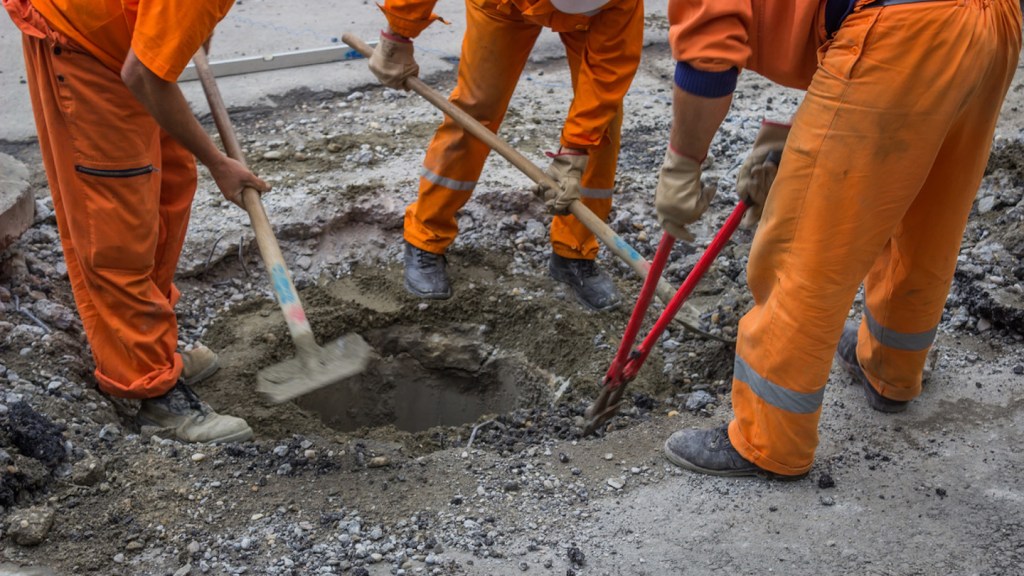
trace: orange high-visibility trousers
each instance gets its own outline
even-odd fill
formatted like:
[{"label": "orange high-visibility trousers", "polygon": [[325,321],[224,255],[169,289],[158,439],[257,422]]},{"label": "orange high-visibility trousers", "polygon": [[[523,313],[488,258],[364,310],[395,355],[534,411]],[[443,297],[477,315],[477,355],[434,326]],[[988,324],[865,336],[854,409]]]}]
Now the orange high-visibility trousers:
[{"label": "orange high-visibility trousers", "polygon": [[177,348],[177,325],[173,307],[179,295],[172,281],[182,247],[197,183],[196,164],[191,154],[163,131],[123,84],[119,75],[79,48],[25,35],[23,42],[29,88],[43,158],[72,289],[96,365],[95,375],[101,390],[117,397],[146,398],[162,395],[174,385],[183,367]]},{"label": "orange high-visibility trousers", "polygon": [[747,278],[756,305],[740,322],[732,387],[735,416],[729,427],[729,439],[743,457],[768,471],[790,475],[806,472],[812,465],[824,387],[844,322],[862,280],[866,290],[865,317],[859,332],[858,357],[873,385],[888,399],[909,400],[920,394],[922,369],[948,294],[967,217],[985,169],[1000,108],[1017,65],[1021,44],[1021,15],[1018,0],[963,0],[927,2],[861,10],[850,15],[832,42],[821,51],[819,68],[798,111],[750,255]]},{"label": "orange high-visibility trousers", "polygon": [[[450,97],[451,102],[471,115],[492,131],[497,132],[524,66],[542,26],[528,21],[515,11],[508,15],[482,8],[468,0],[466,31],[463,42],[456,86]],[[440,254],[454,241],[458,231],[456,214],[469,199],[477,183],[490,149],[447,116],[428,147],[421,174],[418,200],[406,208],[404,231],[405,240],[422,250]],[[602,220],[606,220],[610,212],[619,147],[622,112],[622,106],[608,130],[609,142],[590,150],[588,165],[581,182],[582,202]],[[599,247],[595,236],[572,215],[553,217],[551,228],[552,251],[564,257],[594,259]],[[575,88],[587,32],[561,33]]]}]

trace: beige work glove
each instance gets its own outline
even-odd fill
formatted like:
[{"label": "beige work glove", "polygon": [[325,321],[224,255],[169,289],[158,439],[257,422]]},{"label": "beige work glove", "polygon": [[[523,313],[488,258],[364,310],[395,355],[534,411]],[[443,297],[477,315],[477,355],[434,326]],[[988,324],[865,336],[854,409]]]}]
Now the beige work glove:
[{"label": "beige work glove", "polygon": [[686,225],[696,222],[707,209],[716,192],[716,186],[702,186],[700,162],[692,158],[678,154],[669,146],[660,170],[655,199],[655,205],[659,222],[665,231],[678,239],[690,242],[694,241],[694,236],[687,230]]},{"label": "beige work glove", "polygon": [[545,173],[560,185],[558,189],[554,189],[539,183],[534,189],[535,195],[544,200],[549,212],[559,215],[569,214],[569,207],[572,202],[581,198],[580,183],[588,162],[589,157],[587,153],[565,152],[560,150],[559,153],[546,153],[552,160]]},{"label": "beige work glove", "polygon": [[787,124],[763,121],[750,153],[742,165],[737,180],[737,192],[741,200],[747,202],[748,208],[742,221],[742,227],[753,228],[759,221],[768,195],[778,170],[779,161],[791,126]]},{"label": "beige work glove", "polygon": [[404,81],[409,77],[418,76],[419,67],[414,58],[413,40],[391,33],[382,30],[376,47],[369,60],[369,68],[384,85],[393,88],[408,90]]}]

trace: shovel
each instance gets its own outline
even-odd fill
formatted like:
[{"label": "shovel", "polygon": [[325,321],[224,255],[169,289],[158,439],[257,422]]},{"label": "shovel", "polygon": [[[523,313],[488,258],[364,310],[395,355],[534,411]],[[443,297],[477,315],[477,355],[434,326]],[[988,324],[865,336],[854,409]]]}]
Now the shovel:
[{"label": "shovel", "polygon": [[[456,106],[417,77],[406,78],[405,87],[417,93],[455,121],[471,134],[497,152],[536,183],[558,189],[558,184],[540,168],[469,114]],[[585,226],[613,253],[639,274],[641,278],[646,278],[652,265],[578,199],[569,206],[569,212]],[[372,48],[358,37],[346,32],[342,37],[343,42],[368,58],[372,55]],[[676,291],[667,281],[659,277],[655,286],[655,294],[662,302],[669,303]],[[708,338],[732,344],[732,340],[701,330],[694,322],[674,318],[688,330]],[[686,315],[696,319],[700,314],[691,307]]]},{"label": "shovel", "polygon": [[[257,390],[265,395],[274,403],[279,403],[335,383],[364,371],[370,356],[370,347],[358,334],[350,333],[323,347],[317,344],[261,201],[260,192],[248,186],[242,192],[242,202],[249,216],[265,266],[270,275],[273,289],[284,316],[298,356],[261,369],[257,374]],[[227,155],[245,165],[245,159],[208,62],[205,50],[200,48],[193,60]]]}]

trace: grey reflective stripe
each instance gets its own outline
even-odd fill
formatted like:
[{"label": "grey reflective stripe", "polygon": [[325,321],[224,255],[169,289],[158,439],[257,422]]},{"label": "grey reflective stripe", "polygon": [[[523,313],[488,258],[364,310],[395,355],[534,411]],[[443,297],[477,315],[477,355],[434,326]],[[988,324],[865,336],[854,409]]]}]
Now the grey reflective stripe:
[{"label": "grey reflective stripe", "polygon": [[924,351],[930,348],[936,336],[937,327],[925,332],[915,333],[905,333],[897,332],[882,326],[875,320],[865,305],[864,314],[871,336],[883,345],[894,349],[908,351]]},{"label": "grey reflective stripe", "polygon": [[746,383],[756,395],[772,406],[792,413],[805,414],[813,413],[819,409],[822,403],[824,391],[824,387],[813,393],[802,393],[786,389],[764,378],[755,372],[743,359],[736,355],[734,362],[734,378]]},{"label": "grey reflective stripe", "polygon": [[581,196],[589,198],[602,199],[610,198],[613,196],[614,188],[593,188],[581,187],[580,190]]},{"label": "grey reflective stripe", "polygon": [[462,181],[444,177],[434,173],[424,166],[421,171],[421,176],[432,183],[457,191],[473,191],[477,183],[476,181]]}]

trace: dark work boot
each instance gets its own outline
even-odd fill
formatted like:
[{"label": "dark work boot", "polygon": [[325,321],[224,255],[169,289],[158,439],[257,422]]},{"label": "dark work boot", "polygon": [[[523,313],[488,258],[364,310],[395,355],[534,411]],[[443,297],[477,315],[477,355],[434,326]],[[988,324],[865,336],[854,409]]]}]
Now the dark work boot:
[{"label": "dark work boot", "polygon": [[909,402],[889,399],[881,395],[872,385],[863,370],[857,357],[858,326],[851,324],[847,324],[844,329],[836,351],[835,356],[847,373],[852,377],[853,381],[861,386],[864,390],[868,404],[875,410],[887,413],[898,413],[906,410]]},{"label": "dark work boot", "polygon": [[405,241],[404,252],[404,272],[405,288],[415,296],[428,299],[446,299],[451,297],[452,291],[446,270],[447,262],[444,254],[436,254],[424,251]]},{"label": "dark work boot", "polygon": [[682,468],[706,474],[722,476],[756,476],[773,479],[792,480],[803,478],[806,474],[789,476],[781,475],[765,470],[746,460],[734,449],[728,436],[728,422],[712,429],[689,429],[676,432],[667,439],[664,445],[664,453],[669,461]]},{"label": "dark work boot", "polygon": [[553,279],[568,284],[572,289],[578,301],[592,310],[601,311],[613,309],[619,304],[620,298],[616,288],[611,279],[598,268],[594,260],[565,258],[552,252],[549,264],[549,273]]}]

